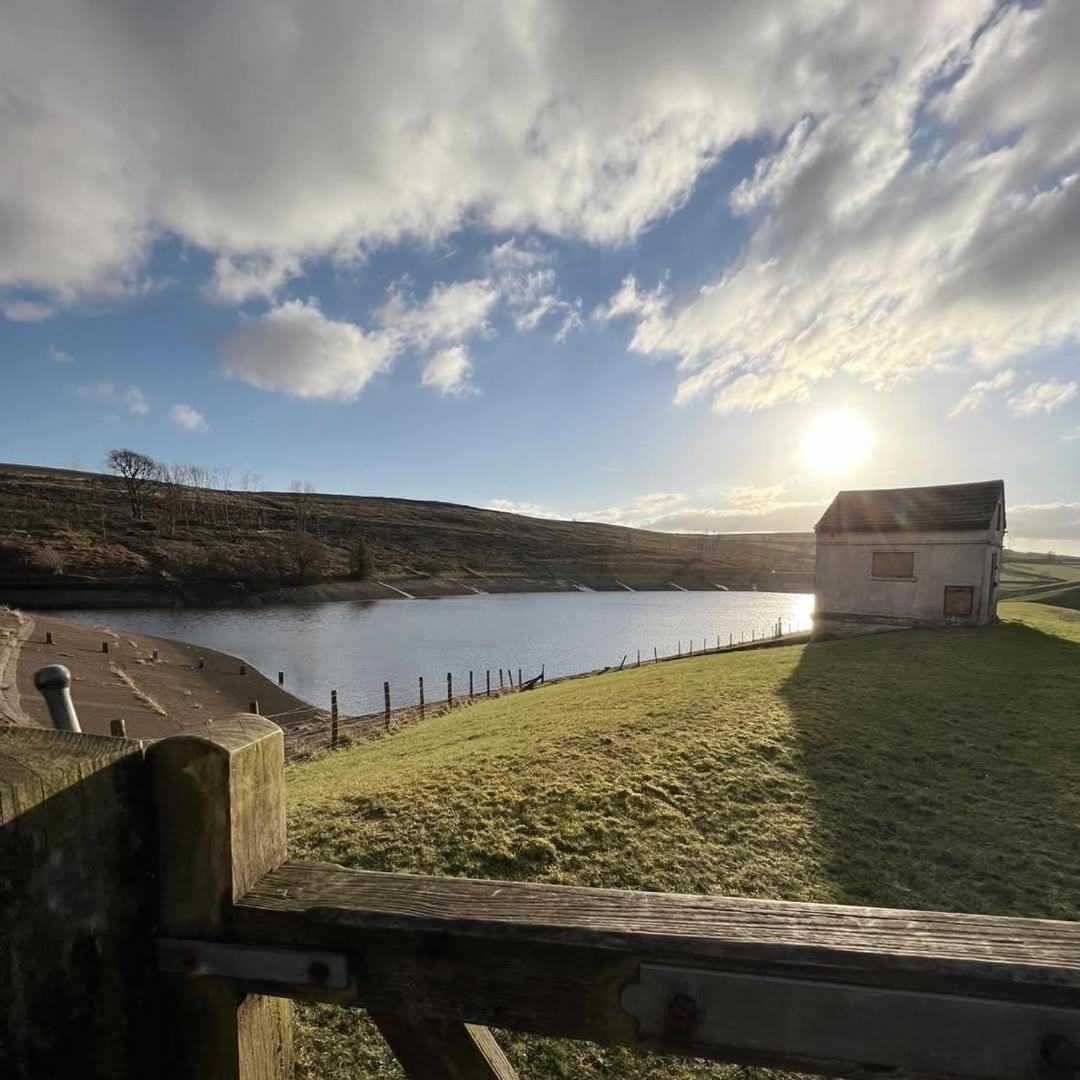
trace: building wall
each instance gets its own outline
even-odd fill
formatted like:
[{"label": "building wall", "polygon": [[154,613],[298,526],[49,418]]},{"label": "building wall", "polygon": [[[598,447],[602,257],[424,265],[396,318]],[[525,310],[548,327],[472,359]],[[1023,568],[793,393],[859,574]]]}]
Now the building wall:
[{"label": "building wall", "polygon": [[[995,553],[1000,564],[1002,532],[992,531],[953,533],[818,534],[815,571],[816,619],[820,625],[832,622],[914,624],[980,624],[992,620],[997,613],[993,569]],[[914,558],[912,579],[877,579],[872,572],[874,552],[913,552]],[[946,586],[973,587],[972,613],[969,617],[945,616],[944,607]]]}]

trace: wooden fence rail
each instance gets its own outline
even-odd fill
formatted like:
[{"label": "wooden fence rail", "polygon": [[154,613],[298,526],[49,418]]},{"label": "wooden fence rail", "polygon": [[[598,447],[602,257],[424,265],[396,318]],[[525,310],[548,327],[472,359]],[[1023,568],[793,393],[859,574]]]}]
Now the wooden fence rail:
[{"label": "wooden fence rail", "polygon": [[[94,972],[50,1000],[50,978],[3,982],[0,1055],[15,1076],[66,1075],[74,1029],[84,1073],[121,1077],[165,1075],[181,1080],[282,1080],[293,1072],[291,998],[366,1007],[409,1076],[430,1080],[514,1077],[488,1026],[694,1056],[844,1075],[1075,1078],[1080,1060],[1080,923],[385,874],[286,859],[282,732],[264,717],[242,716],[216,725],[212,736],[174,736],[144,750],[132,740],[11,729],[0,734],[0,858],[23,869],[0,890],[0,971],[34,971],[37,955],[75,958]],[[51,920],[44,901],[61,881],[71,902],[62,920]]]}]

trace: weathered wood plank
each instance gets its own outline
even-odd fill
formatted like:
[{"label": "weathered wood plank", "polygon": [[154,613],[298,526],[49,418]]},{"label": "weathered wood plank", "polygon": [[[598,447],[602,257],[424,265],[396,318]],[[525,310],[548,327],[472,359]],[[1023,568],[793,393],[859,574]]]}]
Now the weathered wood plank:
[{"label": "weathered wood plank", "polygon": [[[157,827],[160,931],[166,935],[222,940],[232,933],[232,905],[259,877],[284,861],[286,848],[282,732],[271,720],[244,715],[218,722],[206,735],[173,737],[154,744],[148,751]],[[293,1071],[291,1005],[288,1001],[251,994],[228,978],[166,975],[172,1047],[163,1065],[176,1080],[285,1080]]]},{"label": "weathered wood plank", "polygon": [[400,1013],[374,1012],[371,1017],[407,1075],[418,1080],[518,1080],[517,1075],[487,1028],[458,1022],[407,1018]]},{"label": "weathered wood plank", "polygon": [[[287,941],[296,933],[324,938],[350,926],[375,931],[456,933],[496,941],[554,944],[729,961],[816,970],[824,976],[863,974],[895,985],[925,988],[931,983],[953,988],[957,978],[1021,998],[1045,996],[1044,990],[1080,991],[1080,923],[1045,920],[677,894],[654,893],[352,871],[327,864],[289,861],[259,880],[238,902],[237,925],[266,939],[278,932]],[[284,918],[259,919],[276,912]]]},{"label": "weathered wood plank", "polygon": [[[352,984],[346,992],[297,988],[295,995],[426,1017],[817,1072],[975,1076],[1044,1076],[1043,1039],[1054,1034],[1080,1046],[1080,927],[1073,923],[644,893],[355,872],[321,864],[288,863],[261,879],[237,904],[233,923],[240,942],[330,948],[347,956]],[[649,969],[666,977],[692,968],[706,978],[692,989],[694,1022],[686,1023],[673,988],[661,986],[658,1000],[643,1004],[632,991]],[[733,1025],[715,1022],[727,1012],[741,1021]],[[881,1056],[866,1057],[871,1046],[880,1046]]]},{"label": "weathered wood plank", "polygon": [[39,729],[0,727],[0,1070],[5,1077],[86,1076],[136,1080],[155,1071],[158,1036],[151,936],[153,917],[152,846],[147,825],[147,794],[140,742]]}]

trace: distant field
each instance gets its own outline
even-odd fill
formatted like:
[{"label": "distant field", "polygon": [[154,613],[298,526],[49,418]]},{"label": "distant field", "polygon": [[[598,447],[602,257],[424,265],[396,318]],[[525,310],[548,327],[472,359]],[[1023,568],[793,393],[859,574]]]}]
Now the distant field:
[{"label": "distant field", "polygon": [[[292,852],[361,868],[1075,919],[1080,917],[1080,887],[1074,867],[1080,839],[1080,614],[1032,602],[1002,604],[1003,623],[989,628],[915,631],[678,662],[552,686],[540,692],[485,702],[368,745],[289,769]],[[523,1077],[690,1078],[747,1071],[636,1056],[625,1051],[500,1034]],[[360,1013],[317,1007],[303,1009],[300,1050],[304,1077],[399,1077],[380,1040]]]}]

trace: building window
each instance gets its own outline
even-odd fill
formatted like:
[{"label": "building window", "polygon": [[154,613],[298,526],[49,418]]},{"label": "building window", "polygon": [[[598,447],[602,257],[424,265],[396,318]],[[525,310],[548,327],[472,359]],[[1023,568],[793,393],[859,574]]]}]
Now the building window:
[{"label": "building window", "polygon": [[973,614],[974,606],[974,588],[970,586],[946,586],[944,592],[944,615],[948,617],[969,617]]},{"label": "building window", "polygon": [[875,578],[905,580],[912,580],[914,576],[914,553],[898,551],[875,551],[872,555],[872,565],[871,576]]}]

